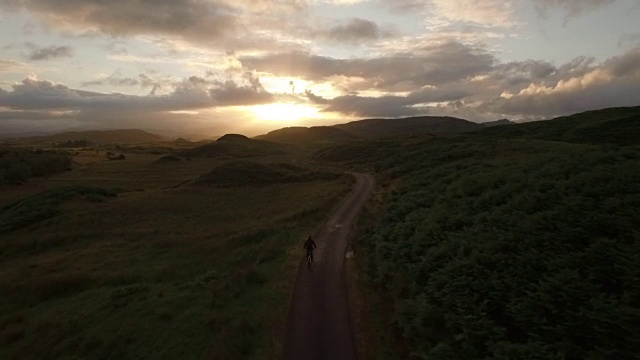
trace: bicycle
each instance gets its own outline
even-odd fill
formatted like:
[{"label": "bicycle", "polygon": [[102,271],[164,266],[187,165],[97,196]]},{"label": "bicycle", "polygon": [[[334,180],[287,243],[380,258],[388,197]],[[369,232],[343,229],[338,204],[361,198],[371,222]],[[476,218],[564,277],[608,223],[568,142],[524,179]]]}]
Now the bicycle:
[{"label": "bicycle", "polygon": [[312,252],[314,250],[308,250],[307,253],[307,263],[309,271],[311,269],[311,265],[313,261],[313,257]]}]

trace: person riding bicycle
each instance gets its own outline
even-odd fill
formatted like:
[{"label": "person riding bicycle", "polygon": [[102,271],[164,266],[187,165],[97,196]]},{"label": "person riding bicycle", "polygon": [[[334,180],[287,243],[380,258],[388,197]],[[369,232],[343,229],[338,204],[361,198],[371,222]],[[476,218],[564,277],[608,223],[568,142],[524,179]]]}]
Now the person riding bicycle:
[{"label": "person riding bicycle", "polygon": [[307,250],[307,254],[311,257],[311,261],[313,262],[313,250],[317,247],[315,243],[312,239],[310,235],[307,240],[305,242],[303,246],[303,248]]}]

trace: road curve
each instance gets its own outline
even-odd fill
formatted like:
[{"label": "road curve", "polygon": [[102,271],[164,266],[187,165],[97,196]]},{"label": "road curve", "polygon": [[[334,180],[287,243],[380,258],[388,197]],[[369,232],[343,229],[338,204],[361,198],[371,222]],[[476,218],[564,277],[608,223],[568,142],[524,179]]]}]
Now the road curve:
[{"label": "road curve", "polygon": [[[302,261],[299,268],[291,303],[285,341],[284,358],[288,360],[312,360],[329,359],[344,360],[357,359],[348,310],[347,293],[344,271],[344,262],[348,239],[356,219],[367,199],[374,189],[375,181],[371,175],[355,173],[356,182],[350,194],[342,203],[315,235],[314,240],[318,247],[314,253],[314,262],[311,270],[307,269],[306,262]],[[305,239],[300,239],[301,257],[303,257],[302,243]]]}]

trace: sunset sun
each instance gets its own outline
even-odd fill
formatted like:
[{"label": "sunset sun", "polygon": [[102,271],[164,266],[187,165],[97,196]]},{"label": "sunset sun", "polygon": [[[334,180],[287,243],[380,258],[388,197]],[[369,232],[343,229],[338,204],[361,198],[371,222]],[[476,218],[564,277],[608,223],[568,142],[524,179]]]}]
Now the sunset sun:
[{"label": "sunset sun", "polygon": [[257,120],[268,122],[294,122],[298,120],[316,117],[318,114],[318,109],[302,104],[278,103],[271,103],[273,104],[258,105],[251,107],[251,111]]}]

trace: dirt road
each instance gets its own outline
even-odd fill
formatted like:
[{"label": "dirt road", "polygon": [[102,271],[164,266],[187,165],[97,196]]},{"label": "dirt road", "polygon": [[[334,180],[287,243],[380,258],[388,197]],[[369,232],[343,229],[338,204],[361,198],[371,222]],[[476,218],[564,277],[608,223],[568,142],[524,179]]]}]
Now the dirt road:
[{"label": "dirt road", "polygon": [[[356,182],[352,191],[326,223],[315,235],[314,240],[318,247],[314,253],[314,262],[311,269],[307,269],[306,262],[302,262],[299,269],[289,314],[284,354],[286,360],[307,360],[322,359],[343,360],[356,359],[356,354],[348,311],[347,292],[344,274],[344,263],[347,241],[354,223],[366,200],[376,184],[372,176],[365,174],[354,174]],[[301,258],[305,256],[302,247],[304,239],[300,239]]]}]

